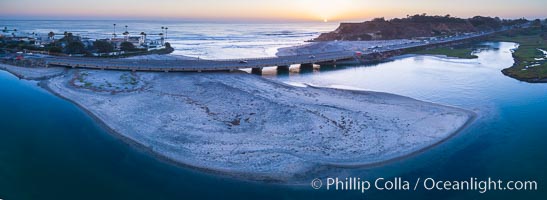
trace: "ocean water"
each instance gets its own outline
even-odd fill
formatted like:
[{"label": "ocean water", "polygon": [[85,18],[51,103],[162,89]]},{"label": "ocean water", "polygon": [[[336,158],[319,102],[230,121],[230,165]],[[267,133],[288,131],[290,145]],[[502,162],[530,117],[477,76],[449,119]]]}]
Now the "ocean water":
[{"label": "ocean water", "polygon": [[510,50],[517,48],[518,44],[505,42],[488,42],[478,45],[490,47],[476,53],[479,59],[457,59],[432,56],[413,56],[394,59],[383,63],[365,66],[343,66],[305,73],[280,74],[266,77],[296,85],[310,84],[315,86],[375,91],[393,93],[431,102],[460,107],[477,113],[478,117],[474,124],[450,140],[418,156],[371,169],[344,171],[340,173],[350,177],[402,177],[411,180],[430,177],[439,180],[470,180],[468,178],[514,180],[534,180],[538,182],[539,191],[498,191],[481,194],[474,192],[440,191],[402,192],[371,192],[370,197],[397,198],[413,197],[437,199],[517,199],[522,198],[539,199],[547,194],[544,184],[547,179],[547,104],[547,84],[534,84],[522,82],[503,75],[500,70],[510,67],[514,62]]},{"label": "ocean water", "polygon": [[[109,134],[76,106],[45,91],[37,86],[36,82],[20,80],[6,72],[0,70],[0,199],[351,199],[517,199],[543,199],[547,194],[545,188],[547,159],[547,84],[533,84],[517,81],[501,74],[501,69],[511,66],[513,62],[510,52],[517,45],[513,43],[485,43],[491,47],[480,51],[477,59],[466,60],[441,58],[430,56],[414,56],[372,65],[325,68],[306,73],[295,73],[275,75],[266,77],[289,83],[303,83],[329,87],[362,89],[400,94],[422,100],[456,106],[474,111],[480,116],[474,124],[453,138],[423,153],[402,160],[371,168],[331,169],[316,174],[318,178],[333,177],[358,177],[366,179],[401,177],[406,180],[430,177],[439,180],[466,180],[472,177],[484,179],[489,177],[506,180],[532,180],[538,182],[539,191],[489,191],[484,194],[474,191],[380,191],[338,191],[314,190],[308,185],[296,186],[246,182],[175,166],[158,160]],[[177,53],[198,52],[222,52],[223,40],[218,39],[209,44],[198,45],[187,51],[177,48]],[[231,55],[268,56],[267,51],[257,51],[263,47],[230,48]],[[279,25],[290,32],[309,32],[311,36],[298,36],[303,40],[318,34],[322,28],[310,31],[305,24]],[[213,30],[209,24],[195,24],[190,32],[211,32],[205,35],[223,34]],[[28,30],[47,30],[53,22],[26,22]],[[297,44],[303,41],[283,35],[272,37],[280,44],[291,43]],[[71,22],[64,25],[53,26],[60,30],[80,24],[92,27],[94,22]],[[257,43],[253,37],[234,39],[227,38],[235,43]],[[253,24],[273,31],[283,29],[271,24]],[[232,24],[213,24],[221,30],[233,28]],[[166,23],[146,22],[137,22],[152,27]],[[21,21],[2,22],[1,24],[17,24]],[[91,33],[97,30],[88,27],[86,33]],[[241,30],[233,35],[246,35]],[[188,43],[183,39],[172,43]],[[329,26],[320,23],[318,27]]]},{"label": "ocean water", "polygon": [[315,38],[321,33],[334,30],[339,24],[333,23],[231,23],[159,21],[142,21],[126,20],[118,21],[114,20],[106,21],[102,20],[98,21],[81,20],[67,21],[38,21],[32,20],[4,21],[0,20],[0,27],[16,28],[19,33],[38,33],[45,35],[51,31],[57,34],[56,38],[61,38],[65,31],[81,36],[95,39],[100,38],[110,38],[114,32],[114,24],[116,24],[116,34],[121,38],[126,26],[131,35],[140,36],[140,32],[145,32],[150,39],[157,39],[162,31],[161,27],[167,27],[166,41],[171,43],[175,50],[173,54],[204,58],[205,59],[217,59],[248,58],[274,56],[278,48],[304,44],[305,41]]}]

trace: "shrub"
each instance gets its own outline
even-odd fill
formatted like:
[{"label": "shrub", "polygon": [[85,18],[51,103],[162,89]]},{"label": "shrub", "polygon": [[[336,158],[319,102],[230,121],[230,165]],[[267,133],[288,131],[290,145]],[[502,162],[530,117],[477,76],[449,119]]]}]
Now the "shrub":
[{"label": "shrub", "polygon": [[114,46],[110,43],[106,41],[102,40],[98,40],[93,43],[93,48],[97,50],[100,53],[108,53],[114,51]]},{"label": "shrub", "polygon": [[123,51],[134,51],[136,49],[134,45],[132,44],[134,43],[129,42],[125,41],[127,42],[122,42],[120,45],[120,49]]},{"label": "shrub", "polygon": [[62,53],[62,48],[58,46],[53,46],[49,48],[49,51],[52,53]]},{"label": "shrub", "polygon": [[85,53],[85,46],[82,42],[78,41],[73,41],[69,43],[68,44],[65,49],[67,54],[81,54]]}]

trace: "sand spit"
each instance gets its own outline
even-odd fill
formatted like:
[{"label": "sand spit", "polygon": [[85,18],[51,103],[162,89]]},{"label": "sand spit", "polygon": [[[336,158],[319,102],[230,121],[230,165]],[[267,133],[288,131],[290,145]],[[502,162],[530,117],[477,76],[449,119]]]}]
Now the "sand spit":
[{"label": "sand spit", "polygon": [[4,64],[0,64],[0,69],[11,73],[18,77],[23,79],[34,80],[40,80],[49,78],[63,74],[66,70],[66,68],[58,67],[52,67],[48,68],[38,67],[33,68],[16,66]]},{"label": "sand spit", "polygon": [[115,132],[162,157],[183,165],[252,180],[279,181],[289,183],[323,166],[357,166],[375,164],[413,154],[445,140],[462,128],[473,118],[473,114],[464,110],[420,101],[392,94],[308,87],[304,88],[291,86],[257,76],[243,73],[140,73],[82,70],[70,70],[64,75],[53,78],[44,83],[49,90],[77,104],[95,116]]}]

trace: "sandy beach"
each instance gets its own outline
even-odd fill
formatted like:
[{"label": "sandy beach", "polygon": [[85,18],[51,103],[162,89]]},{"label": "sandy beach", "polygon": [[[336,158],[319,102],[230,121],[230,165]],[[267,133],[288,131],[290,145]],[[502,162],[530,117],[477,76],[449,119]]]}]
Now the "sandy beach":
[{"label": "sandy beach", "polygon": [[4,70],[22,79],[33,80],[40,80],[45,79],[59,75],[63,74],[66,70],[66,68],[59,67],[41,68],[43,67],[32,68],[15,66],[11,65],[3,64],[0,63],[0,70]]},{"label": "sandy beach", "polygon": [[[131,144],[175,164],[248,180],[294,183],[309,179],[308,175],[329,167],[364,167],[382,164],[422,152],[448,139],[474,120],[475,114],[462,109],[430,103],[392,94],[373,92],[313,87],[298,87],[242,72],[194,73],[155,73],[53,68],[27,68],[0,64],[1,68],[23,79],[42,80],[41,87],[79,106],[94,118],[109,131]],[[151,55],[132,59],[186,59],[177,56]]]},{"label": "sandy beach", "polygon": [[392,94],[309,87],[296,87],[241,72],[231,73],[136,73],[113,71],[69,70],[66,74],[43,81],[42,85],[54,93],[75,103],[99,120],[114,133],[158,156],[182,165],[235,177],[251,180],[291,183],[306,178],[306,174],[326,166],[353,167],[373,165],[400,158],[420,152],[449,138],[473,119],[474,114],[465,110],[420,101]]}]

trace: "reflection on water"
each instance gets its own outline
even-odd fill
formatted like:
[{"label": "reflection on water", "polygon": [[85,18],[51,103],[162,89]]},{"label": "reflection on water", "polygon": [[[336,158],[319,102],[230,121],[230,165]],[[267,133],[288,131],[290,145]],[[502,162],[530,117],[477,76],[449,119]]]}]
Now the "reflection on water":
[{"label": "reflection on water", "polygon": [[431,191],[378,191],[362,194],[356,191],[316,191],[305,185],[300,187],[244,182],[172,166],[135,149],[107,133],[95,124],[92,119],[72,104],[43,91],[31,82],[21,81],[4,72],[0,72],[0,90],[3,96],[0,100],[0,198],[7,199],[269,199],[345,199],[349,198],[370,199],[474,199],[478,198],[485,199],[539,199],[547,194],[543,186],[547,180],[545,170],[547,163],[547,124],[545,120],[547,92],[547,84],[532,84],[520,82],[502,75],[500,70],[513,64],[510,51],[516,45],[511,43],[489,43],[493,48],[480,51],[478,59],[468,60],[439,58],[430,56],[414,56],[370,66],[339,66],[326,69],[316,68],[306,73],[293,73],[299,69],[294,67],[278,76],[276,69],[269,77],[300,86],[304,83],[321,86],[380,91],[404,95],[423,100],[458,106],[477,112],[481,116],[473,126],[452,139],[422,154],[382,166],[366,169],[330,169],[316,173],[318,177],[339,177],[354,176],[366,179],[401,177],[410,180],[427,177],[448,180],[465,180],[471,177],[485,178],[490,177],[508,180],[537,180],[541,191],[509,191],[481,194],[477,192]]},{"label": "reflection on water", "polygon": [[[547,179],[544,172],[547,165],[547,141],[545,114],[547,111],[547,84],[532,84],[518,81],[503,75],[500,71],[514,64],[510,51],[518,45],[512,43],[484,43],[476,53],[479,59],[455,59],[431,56],[411,56],[369,66],[349,66],[326,70],[311,74],[291,74],[287,76],[268,76],[268,77],[296,85],[309,84],[319,86],[346,89],[358,89],[394,93],[422,100],[461,107],[479,113],[479,119],[469,128],[454,138],[423,154],[380,167],[369,169],[334,170],[326,176],[355,176],[375,178],[402,176],[410,179],[420,177],[433,177],[451,180],[464,180],[470,177],[533,180],[544,183]],[[452,195],[455,199],[470,198],[513,198],[525,196],[535,198],[546,194],[545,189],[534,192],[494,192],[481,196],[474,192],[383,192],[371,192],[369,198],[403,198],[414,197],[442,199]]]},{"label": "reflection on water", "polygon": [[513,60],[509,51],[516,45],[512,43],[485,43],[494,48],[478,52],[479,59],[451,59],[442,57],[426,56],[413,56],[391,60],[384,63],[366,66],[322,66],[312,73],[292,73],[287,76],[271,76],[272,74],[265,73],[266,77],[277,79],[281,81],[300,82],[324,87],[341,86],[349,86],[360,89],[393,93],[404,95],[423,100],[451,104],[459,106],[487,105],[494,98],[502,98],[498,95],[506,96],[509,91],[514,90],[518,91],[522,88],[532,88],[542,89],[542,85],[532,85],[520,82],[504,76],[500,70],[512,66]]}]

